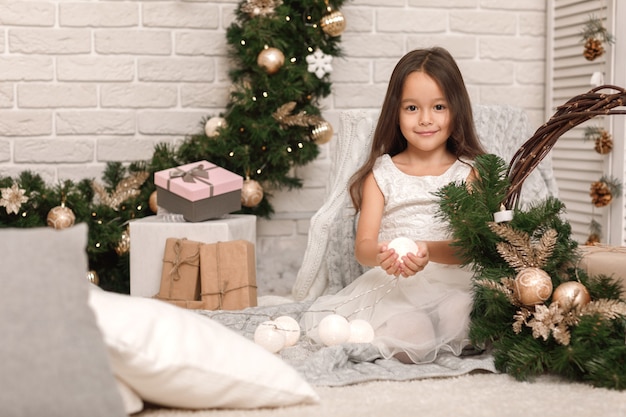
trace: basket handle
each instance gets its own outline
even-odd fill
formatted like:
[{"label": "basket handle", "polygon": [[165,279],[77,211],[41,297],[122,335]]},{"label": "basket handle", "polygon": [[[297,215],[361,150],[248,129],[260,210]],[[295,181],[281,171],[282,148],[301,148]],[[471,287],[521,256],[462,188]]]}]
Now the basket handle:
[{"label": "basket handle", "polygon": [[[533,135],[523,144],[513,156],[509,164],[507,175],[510,181],[510,185],[502,203],[506,208],[511,209],[517,204],[523,183],[530,174],[551,150],[560,136],[572,128],[596,116],[626,114],[626,109],[614,109],[626,105],[626,89],[611,85],[601,85],[590,90],[586,93],[573,97],[564,104],[558,107],[554,114],[546,123],[539,127]],[[604,93],[600,90],[613,90],[613,93]]]}]

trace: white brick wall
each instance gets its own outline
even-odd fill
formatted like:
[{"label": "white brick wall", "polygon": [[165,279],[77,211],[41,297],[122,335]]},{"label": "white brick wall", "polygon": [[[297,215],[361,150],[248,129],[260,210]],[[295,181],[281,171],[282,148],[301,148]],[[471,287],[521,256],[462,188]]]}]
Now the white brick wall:
[{"label": "white brick wall", "polygon": [[[227,0],[113,1],[0,1],[0,175],[15,175],[25,169],[37,171],[49,182],[65,179],[99,178],[106,161],[130,161],[150,158],[156,142],[178,142],[188,134],[199,131],[201,118],[221,112],[227,103],[229,84],[226,33],[238,1]],[[341,110],[357,108],[375,110],[381,105],[389,75],[398,59],[412,48],[437,45],[447,47],[458,61],[475,104],[503,103],[524,106],[536,127],[544,121],[545,0],[351,0],[341,10],[348,24],[342,38],[343,57],[333,60],[333,94],[322,101],[325,118],[337,128]],[[274,193],[275,217],[270,221],[258,219],[257,250],[260,293],[289,293],[306,245],[309,218],[323,202],[331,144],[323,146],[319,160],[297,170],[305,181],[302,190]]]}]

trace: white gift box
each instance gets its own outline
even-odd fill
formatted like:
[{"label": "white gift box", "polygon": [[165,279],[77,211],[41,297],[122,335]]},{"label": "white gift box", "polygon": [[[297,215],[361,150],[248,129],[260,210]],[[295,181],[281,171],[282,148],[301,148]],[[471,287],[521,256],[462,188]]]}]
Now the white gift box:
[{"label": "white gift box", "polygon": [[132,296],[152,297],[159,292],[163,263],[164,250],[167,238],[184,238],[205,243],[212,243],[236,240],[248,240],[256,245],[256,215],[227,215],[222,218],[200,222],[186,222],[181,214],[161,214],[137,219],[130,222],[130,292]]}]

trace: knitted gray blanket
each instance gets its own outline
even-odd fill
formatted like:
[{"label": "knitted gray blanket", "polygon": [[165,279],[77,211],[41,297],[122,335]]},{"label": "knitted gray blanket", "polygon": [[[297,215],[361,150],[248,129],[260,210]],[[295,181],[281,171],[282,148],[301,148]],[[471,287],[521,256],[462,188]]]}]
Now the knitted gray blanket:
[{"label": "knitted gray blanket", "polygon": [[[374,345],[349,343],[328,347],[314,343],[312,340],[303,335],[295,346],[284,348],[277,354],[284,360],[300,372],[310,384],[318,386],[342,386],[376,380],[387,380],[402,381],[426,378],[459,376],[477,370],[496,372],[492,356],[488,353],[472,356],[457,357],[451,354],[440,354],[434,362],[426,364],[404,364],[395,360],[383,359]],[[312,302],[297,302],[272,306],[253,307],[239,311],[198,311],[199,313],[217,321],[247,338],[253,340],[255,330],[261,322],[286,315],[299,321]]]}]

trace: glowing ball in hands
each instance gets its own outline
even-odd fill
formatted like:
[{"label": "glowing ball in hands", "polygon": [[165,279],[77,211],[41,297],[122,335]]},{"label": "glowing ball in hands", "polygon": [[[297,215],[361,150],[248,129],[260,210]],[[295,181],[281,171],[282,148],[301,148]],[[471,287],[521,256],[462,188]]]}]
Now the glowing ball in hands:
[{"label": "glowing ball in hands", "polygon": [[389,249],[393,249],[398,255],[400,259],[409,253],[417,254],[418,250],[418,246],[415,241],[405,237],[398,237],[389,242],[388,247]]}]

